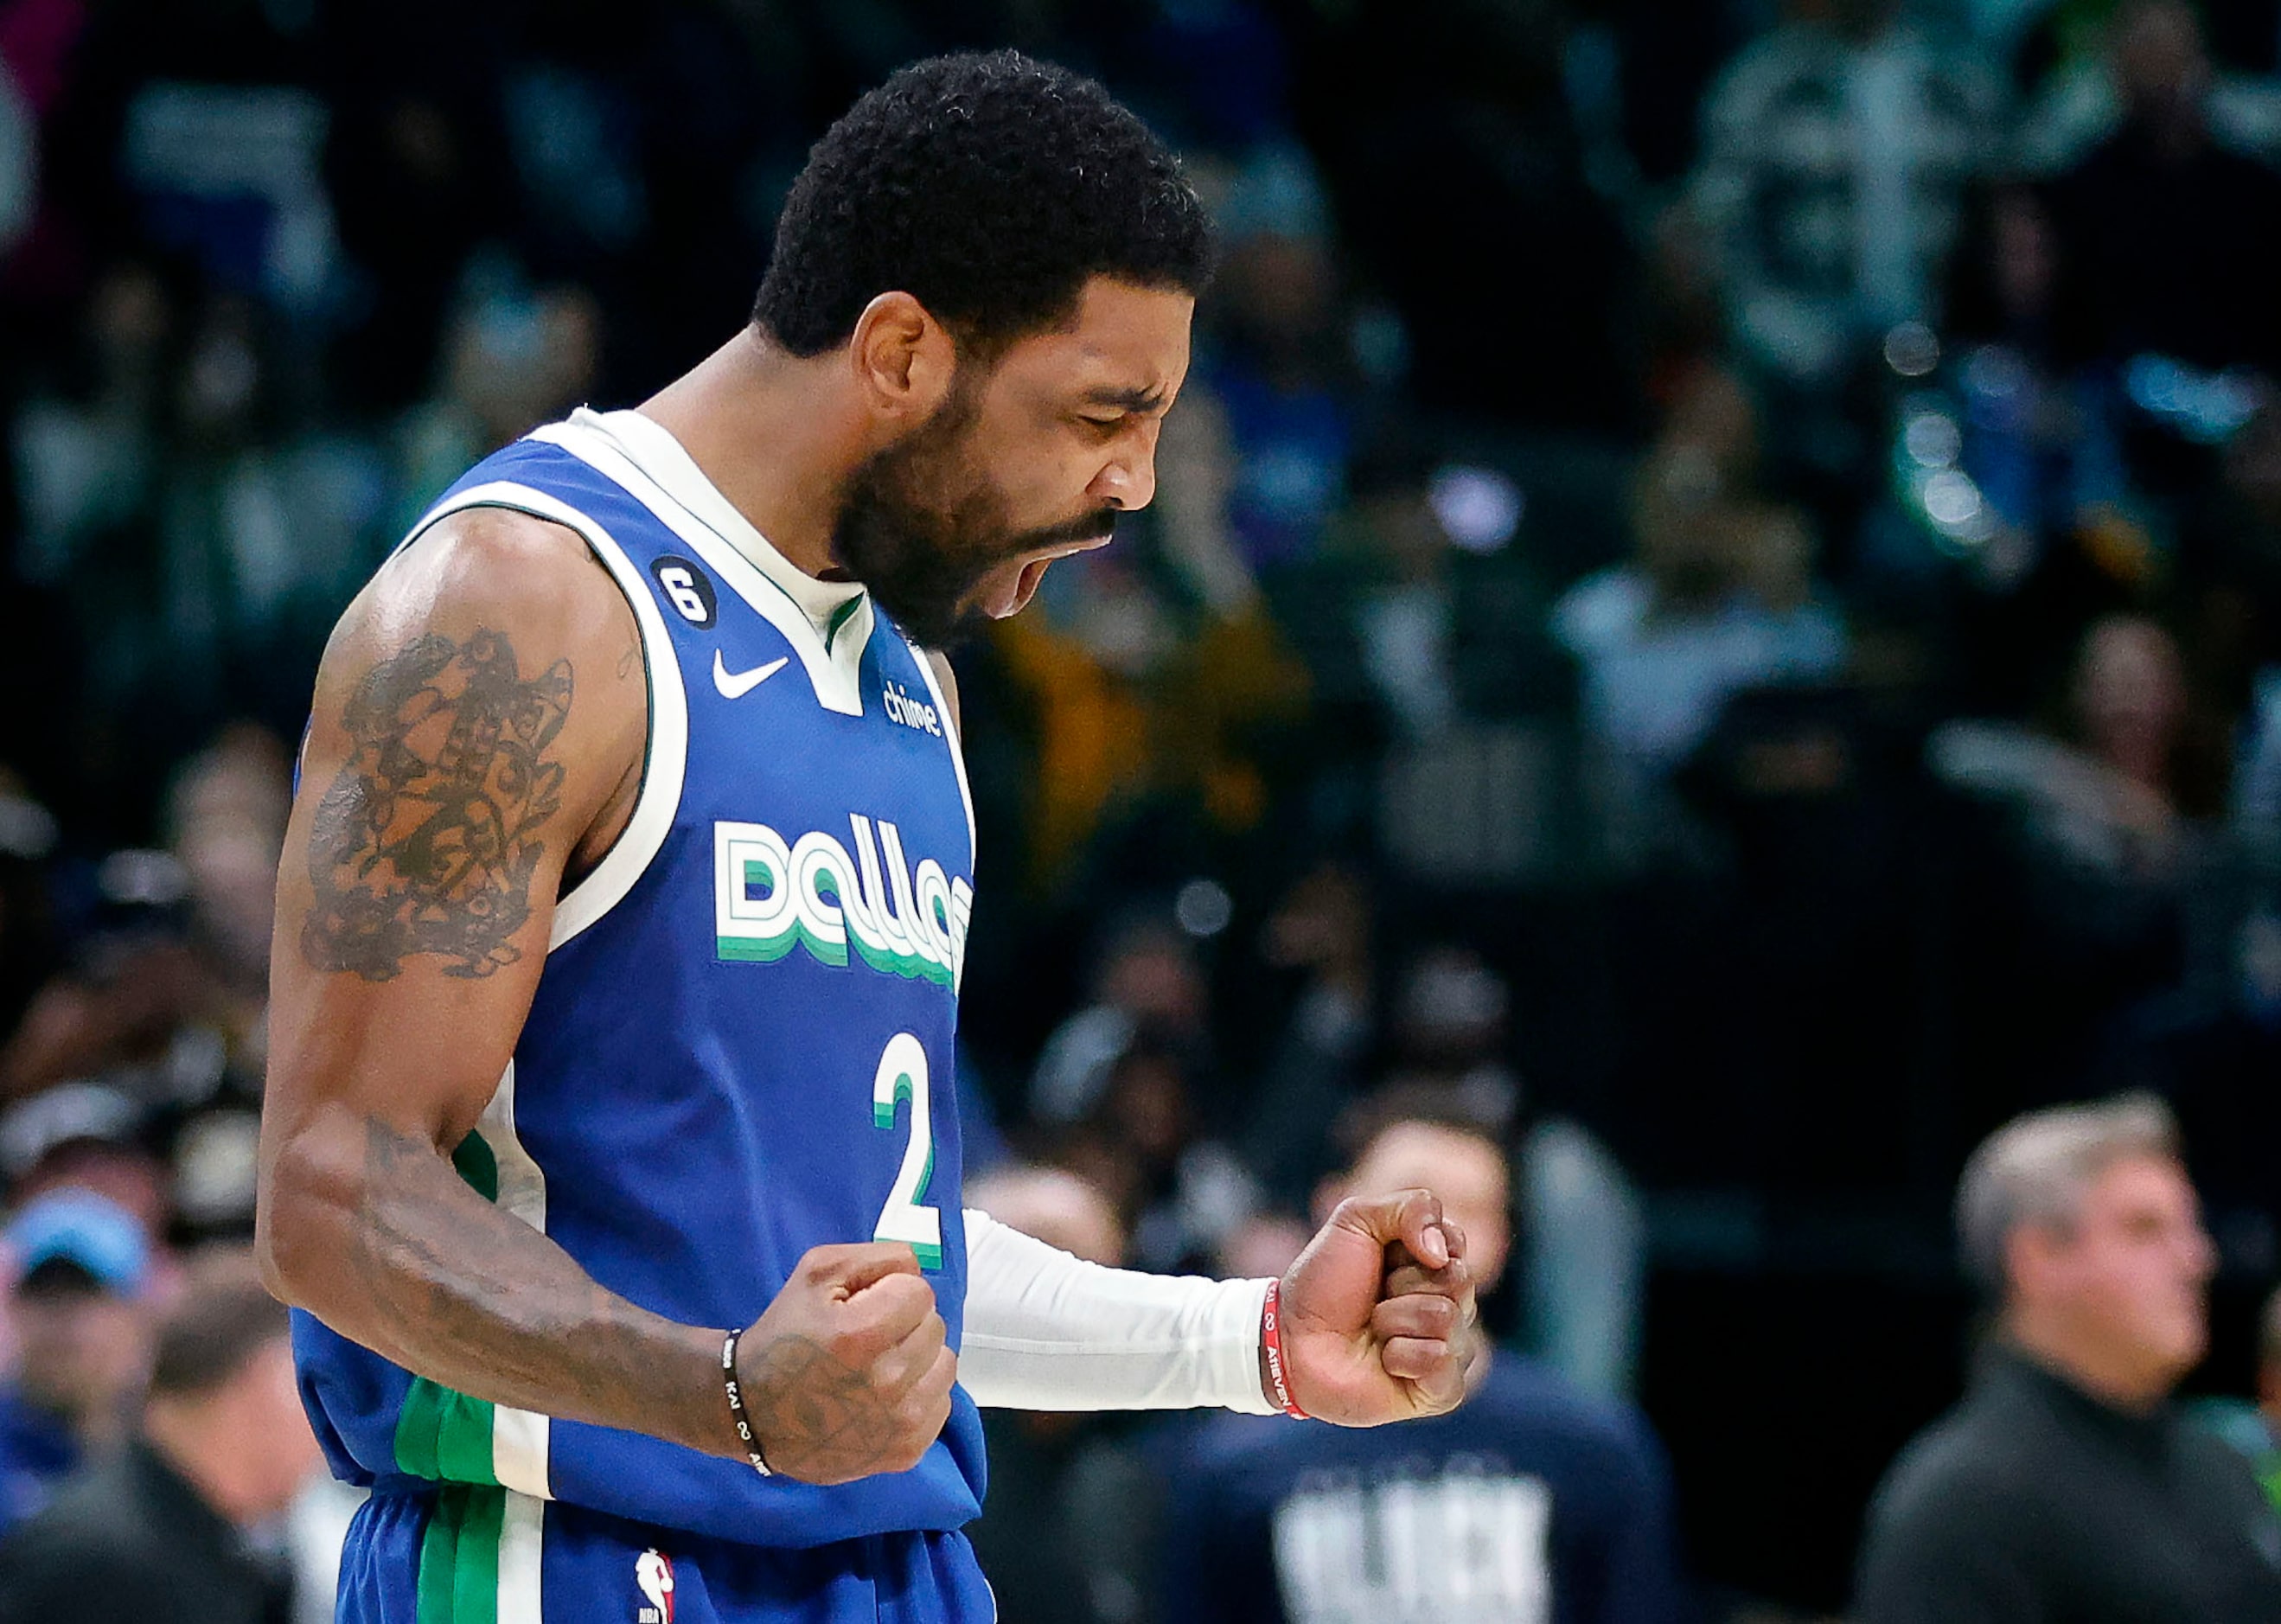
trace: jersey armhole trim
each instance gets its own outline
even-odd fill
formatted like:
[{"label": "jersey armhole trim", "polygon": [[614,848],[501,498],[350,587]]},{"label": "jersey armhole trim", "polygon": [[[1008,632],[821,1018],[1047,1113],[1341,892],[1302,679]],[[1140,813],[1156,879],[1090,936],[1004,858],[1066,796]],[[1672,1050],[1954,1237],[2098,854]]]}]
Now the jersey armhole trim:
[{"label": "jersey armhole trim", "polygon": [[678,810],[687,768],[688,713],[680,663],[658,607],[638,569],[619,544],[592,518],[544,491],[510,481],[497,481],[469,488],[429,512],[402,545],[408,545],[444,517],[474,507],[505,508],[561,525],[578,535],[608,573],[635,616],[647,672],[648,723],[641,780],[633,813],[601,860],[555,904],[548,949],[554,951],[597,922],[629,893],[661,849]]},{"label": "jersey armhole trim", "polygon": [[962,731],[958,720],[955,718],[927,652],[905,637],[904,641],[925,684],[944,728],[944,737],[953,763],[965,815],[970,839],[970,873],[977,857],[978,833],[975,809],[963,759]]}]

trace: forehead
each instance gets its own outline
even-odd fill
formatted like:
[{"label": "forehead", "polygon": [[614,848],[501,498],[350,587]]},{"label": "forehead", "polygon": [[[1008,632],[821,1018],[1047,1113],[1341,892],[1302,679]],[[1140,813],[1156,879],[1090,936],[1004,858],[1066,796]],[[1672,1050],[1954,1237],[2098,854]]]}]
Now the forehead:
[{"label": "forehead", "polygon": [[1024,336],[1009,347],[995,370],[998,379],[1024,391],[1049,390],[1071,396],[1130,396],[1133,406],[1150,398],[1170,398],[1184,377],[1188,360],[1194,298],[1179,290],[1146,287],[1097,275],[1086,282],[1069,318],[1057,327]]},{"label": "forehead", "polygon": [[2100,1172],[2086,1193],[2085,1210],[2114,1216],[2155,1208],[2171,1211],[2193,1210],[2196,1199],[2183,1166],[2165,1156],[2127,1156],[2114,1162]]},{"label": "forehead", "polygon": [[1507,1176],[1504,1156],[1478,1136],[1428,1122],[1397,1122],[1379,1135],[1355,1172],[1356,1182],[1373,1193],[1412,1186],[1425,1186],[1450,1199],[1479,1199],[1495,1203],[1503,1202]]}]

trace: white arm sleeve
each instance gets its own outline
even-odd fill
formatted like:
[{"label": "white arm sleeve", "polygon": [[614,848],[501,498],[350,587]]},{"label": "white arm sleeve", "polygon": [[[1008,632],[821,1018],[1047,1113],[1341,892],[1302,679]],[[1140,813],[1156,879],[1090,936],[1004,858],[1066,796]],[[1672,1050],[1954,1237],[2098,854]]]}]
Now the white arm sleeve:
[{"label": "white arm sleeve", "polygon": [[959,1366],[959,1380],[979,1406],[1048,1411],[1219,1407],[1253,1413],[1277,1413],[1262,1391],[1258,1360],[1266,1281],[1164,1277],[1104,1267],[1078,1258],[969,1209],[964,1216],[969,1276]]}]

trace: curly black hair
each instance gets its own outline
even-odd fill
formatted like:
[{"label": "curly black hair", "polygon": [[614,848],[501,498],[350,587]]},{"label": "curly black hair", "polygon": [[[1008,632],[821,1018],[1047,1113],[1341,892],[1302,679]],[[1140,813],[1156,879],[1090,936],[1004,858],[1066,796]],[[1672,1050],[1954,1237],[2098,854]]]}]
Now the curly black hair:
[{"label": "curly black hair", "polygon": [[1087,279],[1097,275],[1199,294],[1210,275],[1212,231],[1202,205],[1171,151],[1095,81],[1009,50],[939,57],[909,65],[860,99],[821,139],[793,186],[777,225],[773,257],[754,306],[754,321],[785,351],[810,357],[847,341],[867,303],[885,290],[909,291],[961,340],[986,350],[1048,326],[1069,313]]}]

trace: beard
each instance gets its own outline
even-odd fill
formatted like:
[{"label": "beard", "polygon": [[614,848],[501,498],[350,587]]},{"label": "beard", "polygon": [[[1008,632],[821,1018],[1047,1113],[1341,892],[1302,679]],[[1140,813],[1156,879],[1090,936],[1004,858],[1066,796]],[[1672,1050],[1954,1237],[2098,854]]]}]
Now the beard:
[{"label": "beard", "polygon": [[924,648],[948,649],[971,635],[988,619],[970,600],[976,585],[993,569],[1025,553],[1111,535],[1117,510],[1106,507],[1053,525],[1019,530],[1012,525],[1002,491],[974,465],[966,443],[976,404],[962,388],[927,422],[858,466],[847,483],[832,533],[835,559],[909,638]]}]

